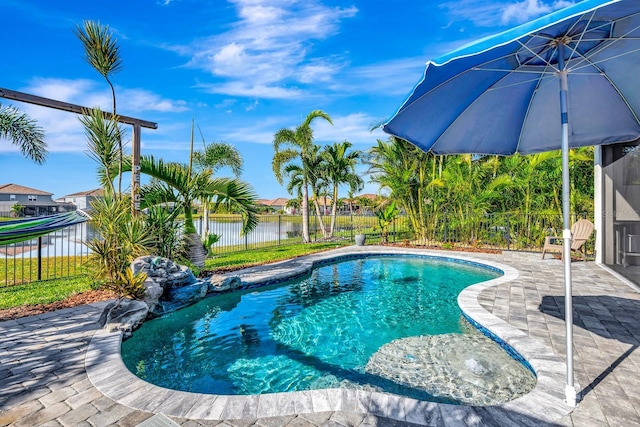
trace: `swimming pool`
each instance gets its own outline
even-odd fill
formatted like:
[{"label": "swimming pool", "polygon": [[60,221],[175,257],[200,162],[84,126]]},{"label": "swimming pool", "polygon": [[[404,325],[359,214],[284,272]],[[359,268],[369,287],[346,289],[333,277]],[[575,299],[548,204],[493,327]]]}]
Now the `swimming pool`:
[{"label": "swimming pool", "polygon": [[[266,287],[216,296],[162,318],[147,322],[122,347],[122,357],[128,368],[138,376],[154,384],[173,389],[216,394],[253,394],[340,387],[379,390],[437,402],[488,404],[511,399],[528,392],[536,384],[533,375],[496,344],[469,328],[465,328],[456,300],[458,293],[467,286],[499,276],[499,272],[468,263],[461,263],[434,257],[394,256],[344,260],[315,268],[308,277]],[[488,402],[483,395],[493,394]]]}]

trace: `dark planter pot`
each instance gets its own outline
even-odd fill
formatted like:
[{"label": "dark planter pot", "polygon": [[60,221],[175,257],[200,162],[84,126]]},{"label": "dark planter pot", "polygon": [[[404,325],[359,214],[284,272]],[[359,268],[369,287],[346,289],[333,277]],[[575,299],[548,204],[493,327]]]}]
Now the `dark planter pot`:
[{"label": "dark planter pot", "polygon": [[362,246],[365,244],[366,236],[365,234],[357,234],[354,236],[355,244],[358,246]]}]

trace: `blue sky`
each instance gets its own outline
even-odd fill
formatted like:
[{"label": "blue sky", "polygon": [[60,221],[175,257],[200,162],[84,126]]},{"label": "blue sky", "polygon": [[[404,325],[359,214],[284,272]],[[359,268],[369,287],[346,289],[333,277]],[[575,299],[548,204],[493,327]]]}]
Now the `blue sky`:
[{"label": "blue sky", "polygon": [[[316,120],[313,127],[316,143],[323,145],[348,140],[358,149],[365,150],[387,135],[370,129],[392,116],[421,77],[427,61],[474,40],[575,3],[567,0],[471,0],[447,1],[403,0],[212,0],[112,0],[108,2],[67,0],[1,0],[0,53],[0,87],[87,106],[110,110],[110,92],[104,79],[84,61],[82,47],[73,30],[84,20],[95,20],[108,25],[118,38],[124,69],[113,76],[118,104],[118,113],[158,123],[158,130],[142,129],[142,154],[152,154],[168,161],[187,162],[192,119],[200,129],[206,142],[223,141],[237,146],[245,161],[242,179],[250,183],[261,198],[290,197],[274,178],[271,168],[273,134],[283,127],[294,128],[313,110],[320,109],[332,116],[334,126]],[[55,198],[98,187],[95,163],[87,156],[83,129],[76,115],[1,99],[0,103],[14,105],[34,117],[45,130],[50,153],[44,166],[25,160],[8,141],[0,140],[0,184],[13,183],[52,192]],[[368,183],[363,192],[378,193],[377,186]],[[202,147],[202,137],[196,135],[196,148]],[[218,175],[230,176],[224,169]]]}]

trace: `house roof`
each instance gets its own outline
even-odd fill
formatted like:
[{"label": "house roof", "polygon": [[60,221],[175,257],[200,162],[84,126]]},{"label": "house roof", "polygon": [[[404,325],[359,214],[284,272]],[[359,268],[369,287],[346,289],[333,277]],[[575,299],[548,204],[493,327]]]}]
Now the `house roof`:
[{"label": "house roof", "polygon": [[97,188],[99,189],[96,189],[80,192],[75,193],[64,196],[63,197],[63,198],[74,197],[103,197],[104,195],[104,190],[101,188]]},{"label": "house roof", "polygon": [[38,195],[48,195],[50,196],[54,193],[51,193],[23,186],[11,183],[7,184],[0,184],[0,193],[5,194],[17,194]]},{"label": "house roof", "polygon": [[359,195],[354,197],[354,199],[365,198],[372,200],[378,200],[381,196],[374,194],[368,193],[364,193],[366,194]]},{"label": "house roof", "polygon": [[272,200],[270,204],[270,206],[275,206],[273,205],[281,206],[285,206],[288,201],[288,199],[284,198],[277,198],[273,200]]},{"label": "house roof", "polygon": [[277,198],[272,200],[266,199],[259,199],[256,204],[259,204],[267,206],[285,206],[288,201],[288,199],[284,198]]}]

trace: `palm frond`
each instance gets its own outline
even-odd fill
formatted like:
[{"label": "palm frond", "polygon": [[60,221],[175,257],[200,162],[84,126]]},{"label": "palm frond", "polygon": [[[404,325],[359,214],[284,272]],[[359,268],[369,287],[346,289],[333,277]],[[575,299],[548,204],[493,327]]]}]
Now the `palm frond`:
[{"label": "palm frond", "polygon": [[44,132],[42,128],[37,125],[37,122],[25,113],[12,106],[4,106],[0,103],[0,137],[8,140],[15,145],[17,145],[24,156],[39,164],[44,163],[47,152],[47,145],[44,139]]}]

